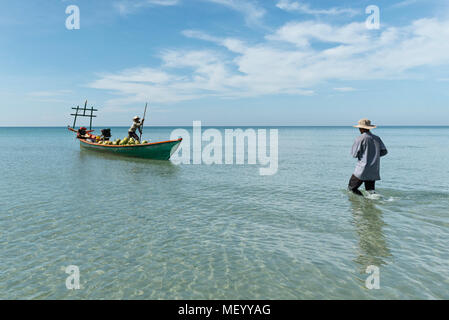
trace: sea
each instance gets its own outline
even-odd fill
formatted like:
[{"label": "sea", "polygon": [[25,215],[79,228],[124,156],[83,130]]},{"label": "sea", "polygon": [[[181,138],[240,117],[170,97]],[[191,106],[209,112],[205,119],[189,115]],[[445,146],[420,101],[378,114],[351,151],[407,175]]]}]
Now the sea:
[{"label": "sea", "polygon": [[[381,163],[382,180],[377,183],[377,196],[356,197],[347,192],[347,184],[356,165],[349,151],[359,131],[351,127],[302,127],[254,128],[278,130],[278,171],[272,175],[261,175],[259,164],[176,164],[172,162],[119,157],[82,149],[72,133],[65,128],[5,128],[0,128],[0,299],[344,299],[449,299],[449,127],[381,127],[375,130],[390,151]],[[144,137],[154,142],[168,140],[175,127],[145,127]],[[112,128],[113,138],[124,138],[128,128]],[[225,128],[216,128],[224,134]]]}]

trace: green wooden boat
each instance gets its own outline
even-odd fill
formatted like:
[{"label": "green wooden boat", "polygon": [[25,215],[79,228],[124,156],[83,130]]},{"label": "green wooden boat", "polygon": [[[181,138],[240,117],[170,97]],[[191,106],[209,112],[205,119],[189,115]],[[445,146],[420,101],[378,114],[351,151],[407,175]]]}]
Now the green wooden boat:
[{"label": "green wooden boat", "polygon": [[122,156],[141,158],[147,159],[162,160],[169,160],[171,156],[175,153],[182,141],[182,139],[167,141],[144,144],[136,145],[122,146],[97,144],[86,140],[80,139],[80,146],[85,149]]},{"label": "green wooden boat", "polygon": [[[83,108],[77,107],[72,109],[76,112],[70,115],[74,117],[73,127],[68,126],[68,130],[72,132],[77,133],[77,137],[80,141],[80,146],[82,148],[94,151],[130,157],[159,160],[169,160],[176,151],[181,143],[182,139],[167,141],[134,145],[107,145],[91,142],[98,137],[90,134],[95,130],[92,130],[92,119],[96,117],[93,113],[99,110],[92,108],[87,108],[87,99]],[[84,127],[85,134],[81,135],[79,133],[75,128],[76,122],[78,117],[86,117],[90,118],[90,129],[88,130]],[[146,114],[147,106],[145,107],[144,120]]]}]

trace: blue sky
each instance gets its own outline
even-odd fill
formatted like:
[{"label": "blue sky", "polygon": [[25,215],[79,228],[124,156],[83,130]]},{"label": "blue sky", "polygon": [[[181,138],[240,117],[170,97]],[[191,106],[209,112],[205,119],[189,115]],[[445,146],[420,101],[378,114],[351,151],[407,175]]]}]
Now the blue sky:
[{"label": "blue sky", "polygon": [[[350,125],[365,116],[382,125],[449,125],[449,2],[444,0],[364,1],[327,0],[323,1],[277,0],[67,0],[14,1],[0,0],[0,126],[63,126],[70,123],[70,108],[87,100],[101,111],[95,124],[103,126],[128,125],[134,115],[143,113],[145,101],[150,100],[149,123],[153,125],[191,125],[193,120],[200,120],[206,125]],[[68,16],[65,11],[70,4],[79,6],[81,29],[68,31],[64,24]],[[380,30],[367,29],[365,7],[376,4],[380,9]]]}]

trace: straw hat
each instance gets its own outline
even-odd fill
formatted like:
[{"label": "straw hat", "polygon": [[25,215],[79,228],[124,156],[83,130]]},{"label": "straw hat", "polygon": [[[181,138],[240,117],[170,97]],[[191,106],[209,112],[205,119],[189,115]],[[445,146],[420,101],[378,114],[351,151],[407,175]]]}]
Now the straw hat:
[{"label": "straw hat", "polygon": [[353,126],[356,128],[358,128],[369,129],[367,130],[373,129],[377,127],[376,125],[372,125],[370,120],[366,119],[362,119],[358,121],[358,125]]}]

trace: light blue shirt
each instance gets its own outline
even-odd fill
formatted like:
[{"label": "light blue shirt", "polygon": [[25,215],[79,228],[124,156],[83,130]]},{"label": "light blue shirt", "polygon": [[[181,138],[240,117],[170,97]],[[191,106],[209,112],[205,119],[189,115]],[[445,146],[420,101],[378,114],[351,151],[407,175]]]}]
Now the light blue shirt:
[{"label": "light blue shirt", "polygon": [[359,159],[355,169],[354,174],[358,179],[365,181],[374,181],[381,180],[380,175],[380,158],[388,153],[387,149],[382,141],[378,136],[374,135],[370,132],[365,132],[356,139],[352,148],[352,157]]}]

